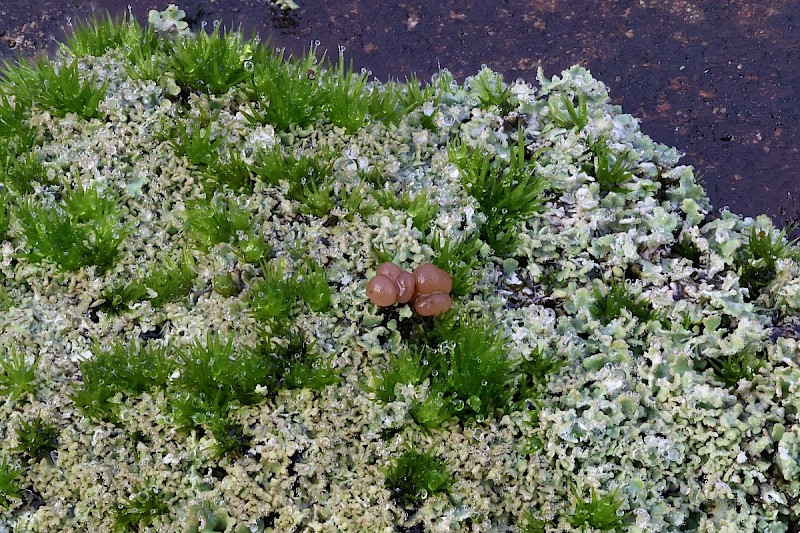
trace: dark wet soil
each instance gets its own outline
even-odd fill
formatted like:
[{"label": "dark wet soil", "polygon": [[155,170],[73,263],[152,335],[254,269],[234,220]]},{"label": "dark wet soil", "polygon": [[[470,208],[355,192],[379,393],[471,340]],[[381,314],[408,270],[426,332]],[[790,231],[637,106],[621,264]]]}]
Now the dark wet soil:
[{"label": "dark wet soil", "polygon": [[[296,53],[315,41],[333,53],[342,44],[357,68],[368,67],[377,78],[403,78],[413,73],[426,80],[440,67],[446,67],[459,79],[476,72],[483,63],[513,80],[519,77],[534,82],[537,66],[550,76],[578,62],[609,86],[613,101],[642,120],[642,130],[657,140],[686,152],[685,163],[694,165],[702,175],[714,205],[748,215],[767,213],[780,225],[800,219],[800,3],[795,0],[642,0],[591,2],[584,0],[410,0],[403,2],[343,0],[297,0],[301,9],[285,13],[266,0],[179,0],[193,25],[220,20],[226,25],[257,32]],[[106,9],[116,16],[130,8],[139,21],[146,21],[148,9],[165,9],[168,0],[84,2],[76,0],[1,0],[0,5],[0,56],[30,55],[53,49],[54,39],[60,39],[73,21]]]}]

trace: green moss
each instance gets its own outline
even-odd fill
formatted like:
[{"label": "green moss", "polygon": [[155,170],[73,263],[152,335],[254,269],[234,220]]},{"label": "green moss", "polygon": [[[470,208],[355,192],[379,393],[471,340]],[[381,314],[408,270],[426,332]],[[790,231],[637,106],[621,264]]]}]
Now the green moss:
[{"label": "green moss", "polygon": [[140,531],[143,526],[150,525],[155,518],[162,515],[168,514],[170,509],[168,501],[171,496],[156,487],[148,487],[137,490],[118,504],[114,511],[114,533],[123,533]]},{"label": "green moss", "polygon": [[379,376],[374,376],[366,389],[374,393],[377,399],[384,402],[394,399],[395,385],[399,383],[416,385],[427,379],[431,380],[428,395],[420,402],[411,406],[410,414],[418,425],[428,428],[435,428],[455,416],[463,423],[481,423],[486,417],[516,410],[535,410],[548,376],[558,370],[563,363],[561,359],[536,349],[528,359],[514,360],[509,351],[509,340],[497,324],[489,320],[455,316],[452,311],[435,320],[416,319],[416,326],[405,336],[408,345],[390,359],[387,369]]},{"label": "green moss", "polygon": [[574,512],[568,520],[573,527],[578,527],[584,530],[588,526],[597,530],[608,531],[619,529],[626,523],[630,513],[619,513],[622,502],[618,497],[618,489],[600,496],[592,488],[590,500],[583,500],[576,487],[572,488],[576,499]]},{"label": "green moss", "polygon": [[48,260],[59,265],[63,270],[74,271],[84,266],[95,265],[102,273],[114,264],[119,254],[119,247],[126,237],[129,229],[118,224],[121,213],[117,199],[109,196],[101,196],[96,188],[84,188],[79,184],[75,187],[67,187],[59,206],[47,207],[31,197],[18,206],[14,212],[29,250],[24,254],[32,261]]},{"label": "green moss", "polygon": [[429,243],[434,252],[434,257],[430,260],[433,264],[449,273],[453,282],[451,293],[452,297],[461,297],[470,293],[474,284],[479,278],[482,265],[480,254],[483,244],[477,235],[457,239],[451,236],[446,236],[435,231],[430,237]]},{"label": "green moss", "polygon": [[433,383],[424,399],[412,405],[409,411],[411,416],[418,425],[429,430],[441,427],[447,421],[451,419],[458,413],[463,412],[463,402],[459,402],[455,400],[450,396],[445,396],[449,391],[446,384],[440,381]]},{"label": "green moss", "polygon": [[398,125],[402,120],[406,113],[401,86],[397,82],[390,81],[383,84],[373,84],[369,87],[368,106],[368,113],[371,118],[382,122],[387,125]]},{"label": "green moss", "polygon": [[167,69],[173,73],[177,84],[184,89],[217,94],[223,94],[233,87],[252,79],[252,71],[245,65],[252,55],[255,44],[251,41],[244,40],[240,32],[226,32],[220,35],[219,26],[215,26],[210,34],[202,31],[192,36],[174,40],[167,56]]},{"label": "green moss", "polygon": [[428,498],[436,494],[448,492],[453,484],[452,476],[444,462],[437,458],[433,451],[420,452],[412,448],[393,458],[386,474],[385,484],[392,494],[392,498],[402,505],[414,507],[419,505]]},{"label": "green moss", "polygon": [[[27,116],[30,108],[23,102],[11,103],[7,94],[13,90],[9,88],[4,89],[0,83],[0,138],[4,138],[3,153],[21,154],[31,149],[35,143],[37,131],[28,124]],[[0,81],[6,75],[0,71]],[[5,69],[13,68],[6,64]]]},{"label": "green moss", "polygon": [[38,366],[39,356],[33,357],[30,364],[26,363],[25,351],[19,351],[15,348],[11,347],[0,361],[0,395],[6,396],[11,399],[15,400],[27,395],[35,395],[36,387],[36,370]]},{"label": "green moss", "polygon": [[52,423],[46,423],[39,417],[29,420],[20,418],[16,429],[18,444],[13,451],[27,457],[28,461],[36,462],[46,459],[50,460],[50,453],[58,449],[58,431]]},{"label": "green moss", "polygon": [[523,514],[522,524],[520,527],[520,533],[545,533],[546,529],[546,523],[543,519],[534,517],[532,512],[528,511]]},{"label": "green moss", "polygon": [[108,14],[104,17],[93,16],[89,20],[77,22],[61,47],[75,57],[96,56],[101,56],[110,49],[128,46],[139,42],[145,31],[133,17],[118,18],[114,21]]},{"label": "green moss", "polygon": [[11,220],[11,196],[6,189],[0,189],[0,241],[3,241],[7,239],[8,231]]},{"label": "green moss", "polygon": [[206,197],[211,197],[216,192],[220,192],[226,189],[238,194],[252,194],[256,174],[250,165],[242,159],[240,151],[230,146],[227,157],[211,158],[209,163],[203,174]]},{"label": "green moss", "polygon": [[213,459],[218,459],[223,458],[234,459],[242,456],[252,445],[251,439],[244,433],[242,426],[222,417],[213,417],[206,420],[205,424],[215,441],[207,450]]},{"label": "green moss", "polygon": [[261,262],[262,278],[251,283],[249,301],[249,311],[257,320],[268,321],[286,319],[289,315],[296,300],[297,294],[297,285],[294,277],[286,274],[285,269],[285,259],[273,259],[269,263]]},{"label": "green moss", "polygon": [[590,156],[590,162],[585,163],[582,167],[583,171],[594,178],[599,186],[601,194],[606,194],[610,192],[625,193],[630,191],[624,185],[633,179],[632,167],[627,160],[629,155],[628,150],[618,154],[614,154],[608,144],[607,140],[601,137],[594,142],[589,148]]},{"label": "green moss", "polygon": [[419,79],[414,75],[405,82],[403,100],[405,111],[408,115],[419,109],[417,117],[420,126],[435,132],[438,128],[436,122],[439,111],[439,106],[443,94],[453,81],[452,77],[447,71],[441,70],[434,77],[434,81],[423,86]]},{"label": "green moss", "polygon": [[515,251],[517,243],[517,224],[529,218],[543,209],[548,182],[535,174],[535,159],[527,160],[524,133],[519,129],[516,143],[510,150],[508,163],[484,152],[472,150],[464,143],[458,140],[448,145],[448,154],[451,162],[459,168],[461,175],[461,182],[467,193],[474,197],[486,217],[486,221],[480,227],[481,238],[490,245],[498,256],[505,256]]},{"label": "green moss", "polygon": [[562,128],[571,129],[575,129],[578,134],[585,128],[588,123],[588,112],[585,93],[577,93],[576,97],[578,105],[575,107],[574,98],[569,98],[566,94],[562,94],[557,98],[554,94],[548,101],[548,116],[553,123]]},{"label": "green moss", "polygon": [[367,96],[366,88],[367,82],[367,73],[363,71],[358,74],[353,73],[352,60],[349,65],[345,65],[343,51],[340,50],[338,62],[335,67],[329,69],[325,72],[323,85],[324,111],[326,117],[336,126],[343,128],[351,136],[365,124],[370,107],[370,101]]},{"label": "green moss", "polygon": [[236,405],[250,405],[260,402],[263,397],[256,392],[256,386],[273,383],[273,368],[264,363],[257,351],[244,348],[235,348],[233,336],[224,341],[219,335],[209,332],[206,336],[205,342],[197,341],[186,350],[177,352],[179,376],[171,385],[172,394],[169,401],[173,407],[176,422],[182,427],[193,427],[218,418],[224,418],[227,412]]},{"label": "green moss", "polygon": [[190,254],[184,253],[179,261],[175,261],[168,258],[164,259],[161,266],[155,267],[146,275],[125,283],[118,282],[104,291],[103,296],[106,300],[104,307],[114,310],[119,310],[140,301],[149,300],[153,308],[158,308],[169,302],[175,301],[188,295],[192,288],[197,275],[194,269],[194,261]]},{"label": "green moss", "polygon": [[353,186],[348,189],[343,187],[340,195],[341,197],[340,203],[342,208],[346,211],[345,219],[351,222],[355,219],[356,212],[364,219],[378,211],[379,207],[368,190],[368,186],[363,185],[361,186]]},{"label": "green moss", "polygon": [[606,325],[621,315],[624,308],[641,322],[646,322],[655,317],[655,312],[650,302],[633,296],[628,292],[628,288],[625,283],[619,281],[615,278],[611,278],[607,283],[607,288],[604,292],[599,285],[594,288],[595,301],[590,308],[591,316]]},{"label": "green moss", "polygon": [[507,115],[516,107],[517,103],[511,92],[510,87],[503,80],[502,74],[496,73],[487,68],[483,68],[477,75],[472,78],[470,89],[477,96],[480,108],[487,110],[494,107],[502,115]]},{"label": "green moss", "polygon": [[118,402],[113,399],[118,394],[125,394],[133,398],[145,392],[165,387],[170,376],[176,368],[173,352],[174,348],[168,344],[158,345],[151,343],[144,345],[133,341],[127,346],[118,342],[105,349],[96,343],[93,347],[93,358],[84,360],[79,363],[82,383],[73,385],[74,391],[71,398],[76,405],[85,415],[98,420],[116,421]]},{"label": "green moss", "polygon": [[316,312],[323,312],[329,309],[331,305],[332,292],[328,282],[328,278],[324,269],[313,260],[309,260],[304,263],[302,270],[295,275],[297,291],[298,295],[302,298],[311,309]]},{"label": "green moss", "polygon": [[79,62],[75,60],[58,68],[47,59],[40,59],[33,66],[23,62],[14,67],[7,64],[2,76],[8,81],[7,87],[12,87],[9,91],[16,99],[15,105],[30,107],[35,104],[46,109],[56,116],[64,116],[73,112],[85,120],[100,117],[99,105],[106,95],[107,83],[98,85],[95,75],[82,80],[79,68]]},{"label": "green moss", "polygon": [[33,192],[37,184],[48,184],[52,181],[47,177],[43,164],[34,151],[17,153],[11,144],[7,145],[0,145],[0,181],[8,190],[12,191],[18,196],[29,194]]},{"label": "green moss", "polygon": [[463,420],[474,417],[479,421],[498,410],[507,410],[513,391],[509,386],[512,364],[509,358],[507,345],[508,341],[495,324],[471,319],[461,319],[458,325],[445,333],[445,338],[448,342],[444,354],[448,363],[443,381],[456,409],[457,416]]},{"label": "green moss", "polygon": [[419,385],[429,376],[433,367],[426,358],[432,355],[416,347],[405,347],[390,356],[385,370],[377,375],[373,375],[369,383],[363,386],[366,390],[374,394],[376,399],[384,403],[396,400],[395,390],[397,385]]},{"label": "green moss", "polygon": [[276,386],[275,391],[282,388],[289,389],[306,388],[314,390],[320,390],[341,380],[338,374],[315,350],[316,342],[307,340],[305,332],[296,327],[287,327],[282,330],[276,330],[277,336],[273,337],[262,336],[262,341],[257,350],[273,366]]},{"label": "green moss", "polygon": [[741,380],[752,381],[766,360],[766,354],[763,352],[756,352],[751,349],[744,349],[730,355],[725,355],[713,358],[707,359],[707,365],[713,369],[714,374],[718,380],[728,387],[737,387]]},{"label": "green moss", "polygon": [[189,238],[201,249],[207,252],[214,246],[221,243],[230,243],[233,249],[242,260],[250,263],[257,262],[268,254],[266,242],[255,232],[253,224],[250,218],[250,210],[245,207],[235,198],[225,197],[217,194],[209,201],[202,200],[191,203],[187,210],[184,228]]},{"label": "green moss", "polygon": [[216,115],[204,128],[199,122],[192,122],[187,126],[181,121],[177,122],[174,130],[169,133],[169,142],[176,154],[187,158],[195,166],[204,167],[219,158],[218,149],[224,140],[218,137],[212,138],[213,124],[216,119]]},{"label": "green moss", "polygon": [[250,102],[248,111],[243,111],[246,118],[253,123],[270,124],[280,131],[288,131],[293,127],[305,127],[314,122],[323,111],[325,93],[322,89],[317,78],[322,73],[313,48],[309,49],[302,57],[284,59],[284,51],[275,52],[264,46],[257,47],[253,55],[253,77],[247,81],[246,90]]},{"label": "green moss", "polygon": [[406,191],[401,193],[393,187],[387,188],[380,188],[373,193],[374,198],[382,207],[408,213],[411,218],[413,226],[421,232],[425,233],[430,231],[431,223],[436,217],[439,211],[439,207],[431,200],[427,193],[421,192],[414,194]]},{"label": "green moss", "polygon": [[276,146],[268,150],[261,150],[257,153],[253,167],[258,178],[268,184],[275,187],[281,186],[281,181],[286,180],[289,186],[287,194],[288,198],[301,204],[301,212],[321,217],[329,214],[335,203],[331,190],[333,171],[334,157],[332,153],[326,151],[322,151],[314,155],[303,155],[296,157],[284,154],[280,146]]},{"label": "green moss", "polygon": [[22,496],[19,480],[25,469],[11,467],[8,458],[4,456],[0,462],[0,507],[4,508],[8,508],[11,504],[13,500],[20,500]]},{"label": "green moss", "polygon": [[787,233],[792,227],[785,228],[778,232],[773,228],[760,229],[754,224],[749,227],[747,243],[738,252],[735,258],[734,267],[738,270],[740,278],[740,284],[749,290],[749,298],[754,299],[772,280],[776,273],[777,260],[782,259],[800,260],[800,251],[796,248],[797,240],[786,240]]}]

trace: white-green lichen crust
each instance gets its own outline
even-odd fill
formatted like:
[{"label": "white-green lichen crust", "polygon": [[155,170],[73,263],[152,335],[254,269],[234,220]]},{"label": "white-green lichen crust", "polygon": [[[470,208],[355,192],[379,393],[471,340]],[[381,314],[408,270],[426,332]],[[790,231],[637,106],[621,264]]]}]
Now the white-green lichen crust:
[{"label": "white-green lichen crust", "polygon": [[[23,510],[19,501],[0,511],[0,531],[113,531],[115,510],[145,485],[169,495],[169,513],[155,517],[149,529],[166,532],[200,531],[216,516],[228,531],[311,531],[394,531],[397,525],[423,523],[426,531],[515,531],[528,513],[545,522],[548,531],[571,531],[576,486],[582,494],[616,492],[630,531],[785,531],[800,518],[800,431],[795,423],[800,401],[796,312],[800,306],[800,274],[795,260],[782,260],[771,284],[758,299],[748,299],[732,265],[751,225],[771,229],[768,219],[743,219],[729,212],[714,213],[691,168],[677,165],[680,154],[641,133],[636,119],[610,104],[606,87],[577,66],[549,80],[540,74],[538,88],[519,80],[509,86],[517,107],[510,113],[533,149],[542,151],[535,170],[552,184],[544,210],[519,226],[517,261],[494,260],[484,246],[485,265],[471,294],[455,301],[456,310],[496,318],[515,360],[530,358],[537,347],[566,362],[548,381],[538,412],[516,411],[470,424],[455,420],[425,432],[410,418],[409,407],[428,394],[428,383],[398,388],[395,402],[378,403],[362,385],[384,369],[410,311],[387,324],[366,297],[365,284],[377,265],[372,248],[388,251],[397,263],[410,268],[432,259],[433,251],[407,213],[385,208],[364,217],[334,211],[323,218],[304,215],[285,189],[258,184],[252,194],[223,193],[247,207],[274,254],[289,258],[299,246],[324,267],[335,290],[329,312],[301,311],[297,321],[343,379],[321,391],[283,390],[273,399],[234,411],[253,447],[234,461],[208,459],[212,436],[179,433],[171,422],[169,405],[162,391],[121,401],[118,424],[93,422],[69,399],[79,378],[79,361],[92,356],[92,343],[110,346],[164,326],[165,339],[183,347],[204,339],[208,330],[234,336],[237,345],[254,345],[258,326],[243,296],[224,297],[210,289],[213,276],[234,270],[245,283],[254,267],[240,264],[228,245],[193,253],[198,277],[190,296],[155,309],[146,300],[117,315],[89,308],[117,278],[127,279],[189,249],[181,229],[190,202],[204,197],[199,171],[159,135],[163,124],[179,115],[167,88],[127,77],[120,52],[112,50],[100,58],[80,58],[81,73],[109,84],[98,119],[59,118],[39,110],[32,120],[46,141],[36,150],[50,176],[122,195],[125,220],[133,229],[114,268],[101,276],[91,266],[65,274],[49,263],[30,263],[20,254],[25,243],[17,237],[3,242],[0,268],[12,306],[0,316],[0,346],[40,357],[37,396],[0,403],[0,456],[16,457],[18,420],[40,418],[58,428],[58,449],[52,461],[43,460],[27,469],[20,482],[42,498]],[[312,129],[283,134],[250,123],[240,111],[238,88],[220,96],[191,94],[186,118],[217,113],[213,134],[248,160],[259,150],[281,143],[295,156],[329,150],[335,155],[335,190],[353,190],[375,168],[409,192],[427,191],[440,209],[431,226],[447,235],[471,235],[486,217],[462,186],[458,170],[448,159],[446,144],[458,136],[472,148],[506,157],[517,133],[497,107],[480,108],[469,77],[463,84],[437,84],[438,108],[420,107],[395,126],[373,120],[352,136],[322,121]],[[390,460],[410,446],[435,452],[454,476],[451,493],[431,495],[413,515],[397,505],[383,482]],[[599,278],[612,274],[620,278],[633,269],[639,276],[629,289],[663,318],[643,323],[626,310],[606,324],[591,314]],[[635,155],[634,175],[625,192],[603,192],[583,167],[587,146],[601,137],[617,152]],[[698,370],[693,360],[734,355],[747,347],[764,353],[764,363],[752,379],[729,388],[710,369]],[[556,125],[548,109],[579,93],[587,98],[588,124],[580,130]],[[704,258],[697,264],[668,252],[680,235],[690,237]],[[547,294],[520,300],[520,279]],[[52,198],[53,189],[43,185],[33,193],[40,199]],[[420,127],[422,114],[435,119],[434,129]]]}]

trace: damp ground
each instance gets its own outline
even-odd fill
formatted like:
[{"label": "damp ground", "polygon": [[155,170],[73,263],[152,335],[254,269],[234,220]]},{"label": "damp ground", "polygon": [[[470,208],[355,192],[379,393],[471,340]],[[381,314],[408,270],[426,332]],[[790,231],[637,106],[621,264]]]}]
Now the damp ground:
[{"label": "damp ground", "polygon": [[[269,38],[273,44],[297,53],[316,41],[331,53],[341,46],[357,68],[369,68],[378,79],[403,79],[413,73],[425,80],[443,66],[461,80],[485,64],[511,80],[521,77],[533,83],[539,65],[549,77],[577,62],[608,85],[613,101],[642,120],[642,130],[658,141],[678,148],[705,178],[705,186],[714,206],[750,216],[766,213],[779,225],[800,221],[800,128],[798,124],[800,80],[800,3],[790,0],[673,1],[652,0],[593,3],[591,11],[583,0],[500,0],[493,2],[466,0],[387,2],[376,3],[341,0],[298,0],[301,9],[285,13],[266,0],[185,0],[179,3],[195,28],[215,21]],[[73,22],[107,10],[115,17],[130,10],[143,23],[150,9],[165,9],[168,0],[83,2],[76,0],[43,0],[32,5],[29,0],[6,0],[0,4],[0,59],[51,52]]]}]

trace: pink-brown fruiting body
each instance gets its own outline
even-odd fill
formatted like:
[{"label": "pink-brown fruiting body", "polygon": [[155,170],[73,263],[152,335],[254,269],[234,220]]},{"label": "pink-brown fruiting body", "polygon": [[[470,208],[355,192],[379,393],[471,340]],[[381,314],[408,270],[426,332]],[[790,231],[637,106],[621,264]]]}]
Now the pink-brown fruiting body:
[{"label": "pink-brown fruiting body", "polygon": [[435,292],[419,295],[415,300],[413,306],[414,311],[421,316],[430,317],[438,316],[449,310],[452,304],[451,298],[448,294],[441,292]]},{"label": "pink-brown fruiting body", "polygon": [[381,307],[385,307],[393,305],[397,303],[398,293],[398,288],[396,283],[389,278],[383,275],[377,275],[367,282],[367,296],[373,303]]},{"label": "pink-brown fruiting body", "polygon": [[382,275],[394,281],[397,280],[401,273],[405,272],[399,266],[392,262],[384,262],[379,265],[376,270],[376,275]]},{"label": "pink-brown fruiting body", "polygon": [[384,262],[377,267],[375,276],[367,283],[367,296],[375,304],[381,307],[386,307],[399,303],[404,304],[410,302],[415,312],[421,316],[430,317],[439,316],[448,310],[453,303],[449,293],[452,288],[452,279],[447,272],[430,263],[421,265],[411,273],[403,270],[397,265],[391,262]]},{"label": "pink-brown fruiting body", "polygon": [[402,270],[397,276],[395,281],[398,288],[398,297],[397,299],[398,303],[404,304],[409,302],[414,299],[415,295],[416,283],[414,276],[410,273]]},{"label": "pink-brown fruiting body", "polygon": [[452,279],[448,273],[440,268],[430,263],[425,263],[416,268],[413,273],[416,281],[416,291],[418,295],[433,293],[449,293],[452,288]]}]

